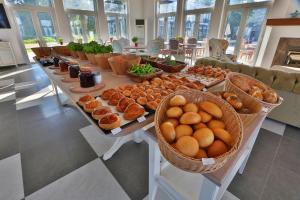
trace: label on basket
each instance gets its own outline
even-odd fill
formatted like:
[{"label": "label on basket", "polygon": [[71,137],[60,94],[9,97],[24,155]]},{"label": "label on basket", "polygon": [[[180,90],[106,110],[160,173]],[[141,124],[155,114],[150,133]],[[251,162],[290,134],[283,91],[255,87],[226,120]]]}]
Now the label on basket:
[{"label": "label on basket", "polygon": [[119,127],[116,128],[111,130],[111,132],[114,136],[115,135],[121,132],[123,130]]},{"label": "label on basket", "polygon": [[146,120],[145,116],[140,116],[142,117],[137,118],[137,121],[140,123]]},{"label": "label on basket", "polygon": [[203,88],[202,91],[207,92],[208,91],[207,88]]},{"label": "label on basket", "polygon": [[265,107],[263,107],[262,110],[263,112],[268,113],[268,111],[269,109]]},{"label": "label on basket", "polygon": [[215,164],[215,159],[213,158],[202,158],[202,161],[203,165],[210,165]]}]

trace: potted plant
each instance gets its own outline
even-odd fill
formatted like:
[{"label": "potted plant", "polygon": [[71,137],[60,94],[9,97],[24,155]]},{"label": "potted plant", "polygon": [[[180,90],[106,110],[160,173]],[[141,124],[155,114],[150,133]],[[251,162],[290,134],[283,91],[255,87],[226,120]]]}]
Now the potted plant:
[{"label": "potted plant", "polygon": [[132,41],[135,45],[136,48],[138,45],[138,37],[136,36],[135,35],[132,39]]},{"label": "potted plant", "polygon": [[171,58],[171,56],[166,56],[164,60],[160,62],[156,63],[158,64],[157,67],[165,71],[165,72],[174,73],[180,72],[183,68],[185,68],[187,64],[183,62],[177,61]]},{"label": "potted plant", "polygon": [[69,42],[67,46],[67,47],[70,51],[72,57],[77,58],[78,56],[76,52],[77,51],[76,47],[77,49],[76,44],[75,42]]},{"label": "potted plant", "polygon": [[91,41],[91,42],[84,44],[83,45],[83,51],[86,55],[87,59],[89,60],[91,64],[97,64],[95,59],[96,49],[98,45],[98,43],[94,41]]},{"label": "potted plant", "polygon": [[76,52],[79,58],[79,59],[83,60],[87,60],[87,58],[84,52],[83,51],[83,45],[85,44],[75,43],[76,45],[75,44],[76,48]]},{"label": "potted plant", "polygon": [[95,50],[96,56],[95,54],[95,59],[98,66],[105,70],[111,69],[110,68],[110,66],[108,62],[108,58],[113,57],[111,56],[120,55],[118,54],[113,54],[113,49],[111,45],[98,45]]},{"label": "potted plant", "polygon": [[58,43],[61,45],[63,45],[63,38],[58,38]]},{"label": "potted plant", "polygon": [[184,38],[181,36],[177,36],[175,39],[181,43],[185,42],[184,41]]}]

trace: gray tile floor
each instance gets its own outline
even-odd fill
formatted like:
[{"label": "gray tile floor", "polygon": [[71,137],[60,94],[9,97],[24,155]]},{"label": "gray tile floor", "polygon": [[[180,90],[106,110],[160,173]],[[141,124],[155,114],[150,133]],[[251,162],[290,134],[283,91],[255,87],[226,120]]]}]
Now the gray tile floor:
[{"label": "gray tile floor", "polygon": [[[100,160],[95,152],[78,130],[90,125],[75,108],[67,107],[61,107],[55,96],[43,97],[40,104],[20,110],[16,110],[16,100],[0,101],[0,162],[6,158],[11,158],[15,155],[20,155],[20,159],[22,171],[23,185],[25,196],[39,196],[45,188],[46,193],[60,187],[51,185],[59,180],[59,184],[66,184],[65,178],[76,176],[77,170],[82,167],[93,170],[98,166],[89,164],[101,161],[128,195],[132,199],[141,200],[148,194],[148,148],[146,144],[127,143],[114,157],[107,161]],[[261,130],[243,175],[236,175],[228,190],[240,199],[290,199],[300,200],[300,129],[288,126],[287,125],[283,137],[263,129]],[[12,79],[16,84],[26,82],[35,82],[34,86],[16,91],[16,98],[23,98],[39,91],[48,85],[49,81],[44,73],[35,64],[17,68],[0,69],[0,81]],[[13,86],[4,87],[0,85],[0,94],[13,91]],[[51,190],[46,189],[49,185]],[[0,189],[0,200],[1,198],[1,187]],[[93,191],[98,190],[93,187]]]}]

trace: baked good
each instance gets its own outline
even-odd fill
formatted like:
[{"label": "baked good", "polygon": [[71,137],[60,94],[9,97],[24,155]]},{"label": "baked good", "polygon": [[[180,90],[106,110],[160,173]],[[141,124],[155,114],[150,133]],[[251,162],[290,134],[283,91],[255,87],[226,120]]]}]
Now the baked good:
[{"label": "baked good", "polygon": [[259,89],[251,89],[249,94],[254,97],[262,101],[263,99],[263,94],[261,90]]},{"label": "baked good", "polygon": [[198,112],[198,108],[196,104],[192,103],[189,103],[185,104],[183,108],[184,112],[196,112],[197,113]]},{"label": "baked good", "polygon": [[208,128],[203,128],[196,130],[193,136],[193,137],[197,139],[200,148],[205,148],[211,145],[214,141],[214,134],[212,130]]},{"label": "baked good", "polygon": [[222,111],[219,106],[214,103],[213,103],[209,101],[203,101],[202,103],[201,101],[199,105],[201,109],[208,113],[217,118],[222,118],[223,114]]},{"label": "baked good", "polygon": [[201,122],[201,117],[198,113],[192,112],[187,112],[183,114],[180,118],[180,123],[183,124],[199,124],[197,123]]},{"label": "baked good", "polygon": [[228,96],[226,99],[227,102],[236,109],[238,110],[242,108],[243,104],[240,99],[236,96]]},{"label": "baked good", "polygon": [[167,120],[164,122],[168,122],[172,123],[175,128],[176,128],[176,127],[179,123],[177,119],[175,119],[171,118]]},{"label": "baked good", "polygon": [[230,96],[236,96],[236,97],[238,96],[234,93],[230,92],[224,92],[222,96],[223,96],[224,99],[226,99]]},{"label": "baked good", "polygon": [[248,93],[250,91],[250,87],[248,83],[245,78],[239,76],[235,76],[231,78],[231,82],[242,90]]},{"label": "baked good", "polygon": [[124,112],[128,105],[136,102],[132,99],[127,97],[124,97],[120,99],[116,107],[116,108],[118,112]]},{"label": "baked good", "polygon": [[211,115],[204,111],[199,111],[198,113],[201,117],[201,122],[206,123],[208,122],[212,119],[212,115]]},{"label": "baked good", "polygon": [[220,140],[216,140],[212,143],[213,144],[208,147],[207,152],[208,157],[217,157],[227,152],[228,150],[228,148],[225,143]]},{"label": "baked good", "polygon": [[126,90],[122,91],[122,94],[127,97],[130,97],[131,95],[131,91],[129,90]]},{"label": "baked good", "polygon": [[109,89],[102,92],[104,93],[101,94],[101,98],[104,100],[109,100],[112,95],[114,95],[112,94],[118,91],[114,89]]},{"label": "baked good", "polygon": [[138,98],[137,99],[137,103],[139,103],[141,105],[146,105],[147,103],[147,98],[145,97],[140,97]]},{"label": "baked good", "polygon": [[166,113],[169,118],[178,118],[183,114],[183,110],[179,107],[175,106],[177,107],[172,107],[167,110]]},{"label": "baked good", "polygon": [[156,77],[154,78],[153,78],[151,82],[154,83],[160,84],[164,81],[160,78]]},{"label": "baked good", "polygon": [[97,100],[91,100],[93,101],[88,101],[90,102],[85,103],[83,107],[86,112],[91,113],[97,108],[100,108],[102,105],[101,101]]},{"label": "baked good", "polygon": [[221,128],[216,128],[212,129],[214,134],[216,138],[218,138],[224,142],[228,145],[231,146],[233,142],[233,138],[230,133],[229,133],[225,130]]},{"label": "baked good", "polygon": [[109,99],[108,104],[111,105],[116,106],[120,100],[120,99],[124,97],[124,95],[120,92],[116,92],[114,93],[113,94]]},{"label": "baked good", "polygon": [[205,150],[201,149],[199,149],[195,157],[196,159],[207,158],[207,154]]},{"label": "baked good", "polygon": [[193,126],[194,130],[197,130],[201,128],[205,128],[208,126],[204,123],[200,122],[201,123],[195,124]]},{"label": "baked good", "polygon": [[160,125],[160,129],[162,133],[162,134],[167,142],[170,143],[174,141],[176,136],[175,129],[172,123],[170,122],[165,122]]},{"label": "baked good", "polygon": [[263,92],[263,100],[266,102],[275,104],[275,102],[276,104],[278,100],[278,96],[276,92],[270,89],[266,90]]},{"label": "baked good", "polygon": [[126,109],[125,110],[124,115],[124,119],[129,120],[134,120],[143,115],[144,115],[145,111],[143,107],[140,105],[136,103],[131,103],[133,104],[128,105]]},{"label": "baked good", "polygon": [[120,127],[121,123],[121,120],[119,116],[115,114],[108,114],[106,115],[99,120],[98,124],[100,128],[107,130],[111,130],[115,128]]},{"label": "baked good", "polygon": [[98,109],[97,109],[92,112],[92,115],[93,119],[98,120],[105,116],[106,115],[113,112],[111,110],[109,107],[102,107]]},{"label": "baked good", "polygon": [[188,125],[181,125],[183,124],[176,126],[175,130],[176,134],[176,139],[177,141],[180,137],[185,136],[191,136],[193,133],[193,129]]},{"label": "baked good", "polygon": [[158,108],[158,103],[154,101],[148,101],[146,105],[147,105],[148,108],[152,110],[156,110],[157,106]]},{"label": "baked good", "polygon": [[245,107],[244,107],[239,110],[238,111],[239,113],[244,114],[251,114],[252,113],[250,109]]},{"label": "baked good", "polygon": [[85,95],[81,97],[80,97],[78,101],[78,103],[80,106],[84,106],[85,103],[89,101],[94,100],[94,99],[95,98],[90,95]]},{"label": "baked good", "polygon": [[193,157],[197,155],[199,149],[199,145],[196,139],[191,136],[184,136],[180,138],[179,138],[176,143],[176,149],[182,153],[183,154],[187,156]]},{"label": "baked good", "polygon": [[215,119],[212,120],[208,122],[208,126],[210,129],[219,128],[223,128],[224,130],[225,126],[225,123],[224,122],[219,120],[213,120]]},{"label": "baked good", "polygon": [[155,97],[153,95],[149,94],[148,93],[146,99],[147,97],[147,101],[154,101],[155,99]]},{"label": "baked good", "polygon": [[186,101],[185,97],[184,97],[181,95],[176,95],[170,99],[169,105],[172,106],[183,106],[185,105],[187,101]]}]

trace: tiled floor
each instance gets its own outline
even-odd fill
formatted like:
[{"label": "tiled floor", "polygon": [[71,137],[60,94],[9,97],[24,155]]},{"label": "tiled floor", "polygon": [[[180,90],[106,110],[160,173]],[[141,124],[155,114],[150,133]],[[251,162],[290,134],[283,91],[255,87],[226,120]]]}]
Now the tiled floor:
[{"label": "tiled floor", "polygon": [[[125,145],[108,161],[103,161],[101,157],[114,141],[114,139],[100,136],[75,108],[69,107],[61,107],[56,98],[51,92],[48,78],[36,64],[16,68],[1,69],[0,76],[0,200],[19,200],[23,198],[32,200],[49,199],[70,199],[74,200],[91,199],[102,199],[107,200],[129,199],[140,200],[146,198],[148,191],[148,146],[144,143],[129,143]],[[223,200],[243,199],[247,200],[282,199],[300,200],[300,129],[268,121],[264,127],[269,130],[261,129],[260,133],[248,163],[243,174],[235,177],[228,190],[237,197],[232,196],[227,192]],[[168,199],[161,192],[157,199]],[[278,134],[271,132],[275,126]]]}]

